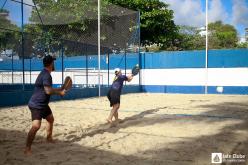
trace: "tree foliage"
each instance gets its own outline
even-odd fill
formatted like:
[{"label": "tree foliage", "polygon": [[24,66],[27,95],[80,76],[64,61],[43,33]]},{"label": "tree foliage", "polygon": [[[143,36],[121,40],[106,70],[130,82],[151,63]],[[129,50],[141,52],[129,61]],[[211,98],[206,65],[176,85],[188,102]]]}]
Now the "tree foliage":
[{"label": "tree foliage", "polygon": [[[66,53],[66,55],[80,53],[75,49],[79,49],[88,45],[92,45],[96,47],[97,43],[98,19],[98,5],[96,0],[59,0],[56,2],[53,0],[49,0],[45,1],[41,0],[36,0],[35,4],[39,10],[33,10],[30,19],[31,24],[25,27],[25,31],[32,34],[36,36],[34,43],[35,47],[48,47],[49,52],[54,50],[49,49],[55,47],[50,45],[56,45],[60,44],[62,40],[67,42],[68,41],[77,42],[77,44],[81,43],[81,46],[74,47],[72,44],[64,44]],[[110,1],[102,0],[101,3],[101,46],[106,47],[110,45],[110,40],[114,45],[114,43],[120,47],[126,47],[126,43],[127,43],[131,33],[130,30],[134,29],[133,25],[123,28],[121,23],[116,23],[123,18],[114,14],[121,11],[111,7]],[[117,37],[113,37],[114,35],[120,35],[118,42]],[[129,20],[130,24],[136,24],[130,21]],[[116,29],[119,29],[118,34],[117,34]],[[112,30],[116,34],[111,34]],[[130,32],[129,36],[123,34],[126,34]],[[128,17],[124,15],[123,15],[123,17]]]},{"label": "tree foliage", "polygon": [[[208,39],[208,48],[211,49],[228,49],[235,48],[244,47],[244,45],[238,45],[237,42],[238,41],[237,32],[234,26],[228,24],[224,24],[220,21],[216,21],[218,22],[211,23],[209,24]],[[180,29],[180,40],[179,49],[184,50],[196,50],[205,49],[205,35],[200,35],[200,30],[199,30],[195,27],[185,26],[181,26]]]},{"label": "tree foliage", "polygon": [[229,24],[224,24],[220,21],[216,21],[218,22],[210,23],[209,26],[209,32],[210,30],[209,39],[209,49],[216,49],[229,48],[233,48],[237,47],[238,38],[237,35],[237,31],[234,26],[233,26]]},{"label": "tree foliage", "polygon": [[8,19],[9,12],[8,11],[4,9],[0,9],[0,43],[0,53],[2,50],[11,49],[16,49],[16,45],[20,45],[16,43],[20,42],[19,41],[20,35],[19,31],[20,29]]},{"label": "tree foliage", "polygon": [[180,34],[179,41],[180,41],[178,50],[200,50],[205,49],[205,36],[201,36],[199,32],[200,32],[196,27],[186,26],[180,26]]},{"label": "tree foliage", "polygon": [[248,49],[248,42],[243,42],[245,43],[239,43],[237,44],[237,48],[244,48]]},{"label": "tree foliage", "polygon": [[178,28],[175,24],[173,20],[173,11],[168,9],[168,5],[158,0],[107,0],[110,2],[117,5],[134,10],[140,11],[141,34],[141,43],[144,44],[162,44],[163,49],[173,49],[173,47],[177,45],[178,39]]},{"label": "tree foliage", "polygon": [[[29,20],[31,24],[27,24],[24,28],[25,34],[25,52],[26,56],[30,56],[32,53],[37,54],[42,56],[46,51],[52,52],[61,49],[61,39],[78,42],[78,43],[82,42],[90,43],[87,39],[93,39],[97,45],[97,38],[92,35],[97,34],[97,0],[45,0],[35,0],[35,4],[38,8],[33,8],[31,16]],[[141,45],[156,45],[164,50],[196,50],[205,49],[205,36],[200,35],[198,28],[187,26],[176,26],[173,20],[173,11],[169,9],[167,4],[158,0],[101,0],[101,26],[107,26],[114,29],[114,23],[118,18],[110,14],[109,5],[113,4],[133,10],[140,11]],[[232,25],[224,24],[220,21],[209,24],[209,49],[215,49],[244,47],[247,45],[237,45],[237,31]],[[20,53],[20,48],[16,46],[20,40],[20,34],[12,31],[21,31],[17,26],[12,24],[7,18],[5,14],[9,12],[1,8],[0,13],[0,27],[14,30],[0,30],[0,51],[4,49],[13,49]],[[65,50],[75,55],[73,44],[69,44],[70,46],[65,47]],[[107,40],[106,36],[101,36],[101,40]],[[128,28],[132,30],[133,26]]]}]

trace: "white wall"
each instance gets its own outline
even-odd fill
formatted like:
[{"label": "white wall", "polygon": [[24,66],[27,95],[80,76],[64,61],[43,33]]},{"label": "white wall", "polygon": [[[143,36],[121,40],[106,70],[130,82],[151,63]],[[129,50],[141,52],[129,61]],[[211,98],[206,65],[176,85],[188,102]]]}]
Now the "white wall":
[{"label": "white wall", "polygon": [[[206,79],[206,70],[202,68],[194,68],[190,69],[149,69],[141,70],[141,85],[173,85],[196,86],[204,86]],[[208,70],[207,79],[208,77],[207,84],[209,86],[248,86],[248,68],[209,68]],[[86,84],[86,71],[74,71],[72,72],[64,72],[64,77],[69,76],[73,79],[73,84]],[[95,87],[98,83],[98,70],[90,70],[88,78],[88,84]],[[12,72],[0,72],[0,83],[12,83]],[[62,76],[61,72],[52,72],[53,82],[55,84],[62,84]],[[102,70],[100,74],[101,80],[101,85],[108,85],[108,74],[107,70]],[[14,72],[14,83],[22,83],[22,72]],[[31,84],[35,83],[35,81],[40,71],[35,72],[31,72]],[[134,77],[133,81],[127,83],[127,85],[135,84],[139,84],[139,75]],[[30,84],[30,72],[25,72],[25,82]],[[111,84],[114,78],[114,71],[110,70],[109,84]],[[131,70],[127,70],[127,74],[131,74]]]},{"label": "white wall", "polygon": [[[74,84],[86,84],[86,72],[85,70],[81,70],[79,71],[70,71],[64,72],[64,78],[69,75],[72,79]],[[98,71],[96,70],[89,70],[88,75],[88,84],[93,85],[97,85],[98,83]],[[0,84],[3,83],[12,83],[12,72],[0,72]],[[62,82],[62,73],[60,72],[52,72],[53,84],[61,84]],[[101,70],[100,75],[100,81],[102,85],[107,85],[108,83],[108,71],[106,70]],[[22,72],[13,72],[13,83],[19,84],[22,83],[23,78],[22,76]],[[35,83],[35,81],[40,71],[35,71],[31,72],[31,84]],[[139,84],[139,76],[135,76],[133,80],[131,82],[127,82],[127,85],[138,84]],[[28,72],[25,72],[25,81],[26,83],[30,83],[30,72],[26,71]],[[110,71],[109,83],[111,84],[114,78],[114,71],[110,69],[109,73]],[[131,73],[131,70],[127,70],[127,75]]]},{"label": "white wall", "polygon": [[[146,69],[141,71],[142,77],[142,85],[175,85],[204,86],[206,81],[206,70],[202,68],[196,68],[192,69]],[[207,82],[208,86],[248,86],[248,68],[209,68],[207,72]]]}]

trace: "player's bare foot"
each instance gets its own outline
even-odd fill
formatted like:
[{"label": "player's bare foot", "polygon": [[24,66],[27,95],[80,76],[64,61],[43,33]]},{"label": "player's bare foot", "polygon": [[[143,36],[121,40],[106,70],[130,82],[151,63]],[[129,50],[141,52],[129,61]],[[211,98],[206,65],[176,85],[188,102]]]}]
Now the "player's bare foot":
[{"label": "player's bare foot", "polygon": [[112,122],[112,120],[110,119],[106,119],[107,122],[111,124]]},{"label": "player's bare foot", "polygon": [[27,147],[24,152],[25,155],[28,156],[32,155],[31,149],[27,149]]}]

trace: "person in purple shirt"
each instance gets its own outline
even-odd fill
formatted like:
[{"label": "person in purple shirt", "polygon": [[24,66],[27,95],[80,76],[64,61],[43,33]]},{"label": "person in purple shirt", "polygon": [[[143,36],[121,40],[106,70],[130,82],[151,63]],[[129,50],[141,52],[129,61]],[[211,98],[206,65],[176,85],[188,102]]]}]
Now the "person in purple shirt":
[{"label": "person in purple shirt", "polygon": [[31,154],[31,146],[36,134],[40,127],[42,118],[47,120],[46,131],[47,129],[47,142],[53,142],[52,135],[54,118],[51,110],[49,106],[50,95],[57,95],[64,96],[65,94],[65,90],[61,88],[53,88],[52,85],[52,81],[51,72],[55,70],[54,67],[54,60],[56,59],[51,56],[50,55],[43,57],[43,62],[44,68],[37,77],[33,94],[29,101],[28,106],[31,112],[32,124],[32,126],[28,134],[26,142],[26,147],[24,152],[27,156]]},{"label": "person in purple shirt", "polygon": [[112,109],[107,120],[110,123],[112,123],[113,116],[118,123],[118,110],[120,106],[120,97],[123,85],[123,82],[126,81],[130,82],[133,78],[133,75],[127,76],[122,74],[121,70],[118,68],[116,68],[115,71],[115,77],[113,82],[107,95],[108,99],[110,102],[110,107],[112,107]]}]

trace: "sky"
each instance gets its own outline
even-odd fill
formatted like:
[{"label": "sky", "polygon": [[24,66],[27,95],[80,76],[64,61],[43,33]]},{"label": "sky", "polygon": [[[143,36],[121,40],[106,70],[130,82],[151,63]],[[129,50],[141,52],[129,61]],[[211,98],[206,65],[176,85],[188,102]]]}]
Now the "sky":
[{"label": "sky", "polygon": [[[0,8],[4,7],[3,8],[8,10],[9,12],[9,19],[10,19],[12,23],[16,24],[17,26],[21,26],[21,18],[22,20],[21,11],[21,3],[17,3],[17,2],[21,2],[21,0],[15,0],[16,2],[10,0],[0,0]],[[32,8],[33,10],[32,6],[24,5],[24,24],[27,23],[31,14]],[[33,0],[23,0],[23,2],[30,5],[34,5],[33,2]],[[6,1],[6,3],[4,2]]]},{"label": "sky", "polygon": [[[248,0],[209,0],[209,8],[208,12],[209,22],[212,22],[220,20],[224,23],[232,24],[237,29],[239,34],[241,37],[245,35],[245,28],[248,27]],[[205,26],[205,20],[206,0],[159,0],[168,4],[169,4],[169,9],[172,9],[174,12],[174,20],[177,25],[187,25],[197,27],[201,27]],[[11,9],[10,18],[15,24],[20,25],[21,23],[21,12],[20,7],[21,5],[14,2],[10,0],[8,0],[4,8]],[[24,16],[26,16],[24,19],[24,23],[28,23],[28,15],[29,17],[31,12],[32,8],[28,6],[24,6]],[[23,1],[29,4],[33,4],[32,0],[25,0]],[[0,0],[0,8],[4,4],[5,0]],[[22,0],[17,0],[20,1]]]},{"label": "sky", "polygon": [[[248,0],[208,0],[208,22],[214,22],[220,20],[224,23],[234,25],[237,30],[239,34],[241,37],[245,35],[245,30],[243,30],[247,27],[248,29]],[[206,8],[206,0],[159,0],[169,5],[169,9],[172,9],[174,12],[174,20],[177,25],[186,25],[198,27],[202,27],[205,26]]]}]

